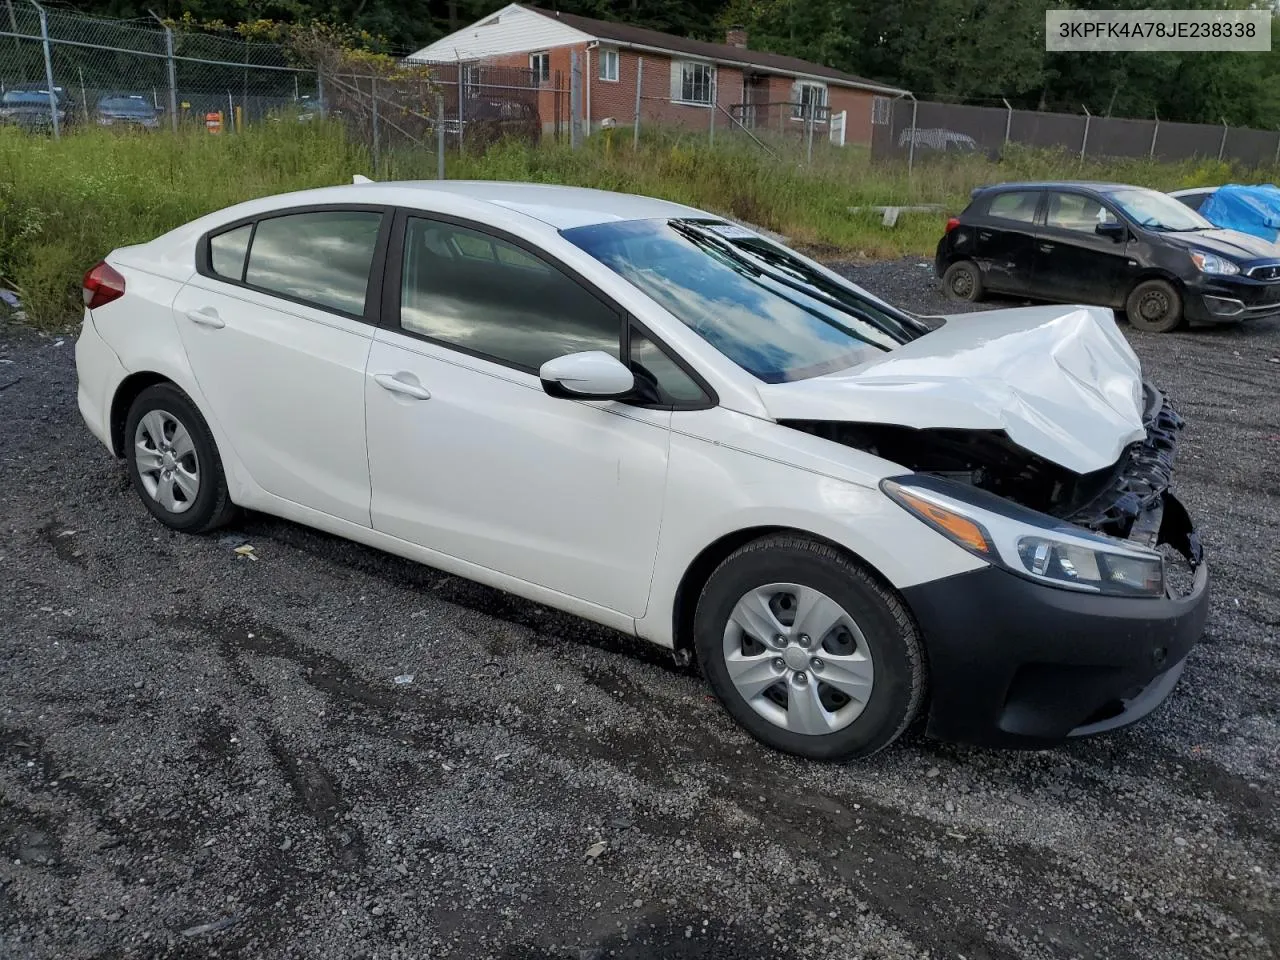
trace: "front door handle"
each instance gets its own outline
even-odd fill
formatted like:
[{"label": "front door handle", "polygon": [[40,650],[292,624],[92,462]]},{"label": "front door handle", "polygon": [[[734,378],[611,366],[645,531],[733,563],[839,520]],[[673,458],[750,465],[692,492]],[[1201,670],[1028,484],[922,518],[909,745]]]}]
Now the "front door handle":
[{"label": "front door handle", "polygon": [[1055,245],[1051,243],[1042,243],[1038,246],[1040,251],[1046,253],[1051,253],[1055,249]]},{"label": "front door handle", "polygon": [[406,378],[412,377],[412,374],[402,372],[396,375],[386,374],[376,374],[373,378],[378,385],[391,392],[420,400],[430,399],[431,395],[426,388],[415,382],[409,382]]},{"label": "front door handle", "polygon": [[980,240],[989,240],[993,235],[991,231],[987,230],[979,230],[978,235]]},{"label": "front door handle", "polygon": [[212,307],[206,307],[196,310],[191,310],[186,312],[186,317],[194,323],[212,328],[221,328],[225,327],[225,321],[221,319],[216,309]]}]

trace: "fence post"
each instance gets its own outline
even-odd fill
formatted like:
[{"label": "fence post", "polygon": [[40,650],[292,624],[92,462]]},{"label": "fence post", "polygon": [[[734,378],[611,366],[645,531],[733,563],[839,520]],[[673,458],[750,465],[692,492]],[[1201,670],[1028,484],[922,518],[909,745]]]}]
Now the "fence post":
[{"label": "fence post", "polygon": [[88,110],[88,102],[82,67],[77,67],[80,82],[81,92],[82,117],[87,125],[90,121]]},{"label": "fence post", "polygon": [[1277,165],[1280,166],[1280,126],[1277,129],[1277,143],[1273,165]]},{"label": "fence post", "polygon": [[1155,152],[1160,122],[1158,115],[1158,110],[1153,112],[1155,121],[1151,141],[1149,153],[1149,159],[1154,159],[1154,154]]},{"label": "fence post", "polygon": [[324,92],[323,69],[321,66],[317,66],[317,96],[319,113],[322,120],[327,114]]},{"label": "fence post", "polygon": [[579,61],[577,50],[572,50],[570,57],[570,143],[571,149],[576,150],[580,143],[580,134],[579,119],[581,111],[581,81]]},{"label": "fence post", "polygon": [[1221,139],[1217,158],[1220,163],[1222,161],[1227,137],[1229,129],[1225,117],[1222,118],[1223,127],[1223,131]]},{"label": "fence post", "polygon": [[912,176],[917,132],[916,131],[918,102],[913,94],[907,93],[913,102],[912,110],[910,140],[909,138],[908,171],[908,178]]},{"label": "fence post", "polygon": [[711,80],[711,105],[709,121],[709,144],[714,146],[716,106],[718,102],[718,88],[717,75],[718,71],[713,66]]},{"label": "fence post", "polygon": [[229,132],[236,133],[240,132],[236,130],[235,117],[235,108],[232,94],[229,89],[227,92],[228,106],[228,112],[226,128]]},{"label": "fence post", "polygon": [[437,92],[436,99],[437,123],[437,179],[445,180],[445,102],[443,92]]},{"label": "fence post", "polygon": [[1080,152],[1080,160],[1083,161],[1086,154],[1088,138],[1092,115],[1088,110],[1087,106],[1082,105],[1086,115],[1086,121],[1083,134]]},{"label": "fence post", "polygon": [[1004,144],[1006,148],[1010,140],[1011,124],[1013,113],[1013,108],[1007,99],[1002,97],[1002,100],[1007,110],[1006,122],[1004,136]]},{"label": "fence post", "polygon": [[640,132],[640,119],[642,92],[643,64],[643,58],[638,56],[637,65],[635,106],[633,136],[633,148],[638,150],[638,143]]},{"label": "fence post", "polygon": [[378,119],[377,80],[376,75],[371,77],[371,96],[372,112],[371,116],[372,136],[372,153],[375,176],[378,174],[380,165],[380,144]]},{"label": "fence post", "polygon": [[172,30],[154,10],[149,10],[150,16],[159,23],[164,31],[165,41],[168,87],[168,106],[172,131],[176,133],[178,129],[175,58],[173,36]]},{"label": "fence post", "polygon": [[47,15],[44,7],[32,0],[33,4],[38,11],[42,41],[48,100],[53,134],[56,139],[60,138],[60,124],[57,112],[57,102],[55,90],[51,57],[51,48],[48,28]]},{"label": "fence post", "polygon": [[808,166],[812,166],[813,142],[813,136],[816,119],[815,114],[815,106],[811,101],[807,106],[806,112],[807,126],[806,136],[807,142],[806,153]]}]

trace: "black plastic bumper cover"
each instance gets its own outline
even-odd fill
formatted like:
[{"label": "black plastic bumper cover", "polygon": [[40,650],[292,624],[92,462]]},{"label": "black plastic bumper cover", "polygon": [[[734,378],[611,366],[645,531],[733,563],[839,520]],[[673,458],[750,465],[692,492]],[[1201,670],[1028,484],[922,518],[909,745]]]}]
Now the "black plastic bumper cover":
[{"label": "black plastic bumper cover", "polygon": [[926,730],[929,735],[949,741],[1012,747],[1041,747],[1070,737],[1100,733],[1136,722],[1157,707],[1175,686],[1185,658],[1204,631],[1209,597],[1207,566],[1199,564],[1187,596],[1158,598],[1109,597],[1041,585],[992,566],[911,587],[902,591],[923,632],[930,667],[932,694]]}]

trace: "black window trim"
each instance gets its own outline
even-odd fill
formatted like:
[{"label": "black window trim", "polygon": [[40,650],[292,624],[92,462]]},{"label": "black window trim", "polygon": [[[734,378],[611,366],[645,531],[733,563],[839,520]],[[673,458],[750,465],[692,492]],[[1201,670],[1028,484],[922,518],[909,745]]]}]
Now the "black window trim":
[{"label": "black window trim", "polygon": [[[1014,224],[1034,227],[1044,224],[1048,190],[1042,187],[1028,188],[1022,187],[992,191],[986,201],[982,216],[997,221],[1002,224]],[[1037,193],[1037,200],[1036,207],[1031,220],[1019,220],[1003,216],[991,212],[991,204],[999,197],[1017,193]]]},{"label": "black window trim", "polygon": [[[330,203],[281,208],[244,217],[219,226],[203,234],[197,242],[196,255],[196,272],[203,277],[327,313],[376,326],[381,315],[381,303],[384,286],[382,282],[395,208],[382,204]],[[294,215],[321,212],[366,212],[382,214],[371,263],[363,313],[358,314],[246,282],[246,276],[258,225],[261,221]],[[252,226],[239,280],[214,272],[212,268],[210,242],[212,238],[246,226]]]},{"label": "black window trim", "polygon": [[704,393],[702,401],[676,401],[668,396],[663,399],[670,402],[646,403],[635,401],[619,401],[633,407],[677,411],[690,411],[711,409],[719,405],[718,395],[705,378],[649,328],[573,268],[557,258],[543,247],[489,224],[453,215],[415,208],[397,207],[388,244],[386,248],[382,278],[380,326],[385,330],[429,343],[448,350],[537,377],[540,371],[504,359],[404,328],[400,324],[401,283],[407,222],[410,218],[430,220],[462,227],[511,244],[558,270],[619,318],[619,358],[625,365],[630,366],[631,332],[632,326],[689,376]]}]

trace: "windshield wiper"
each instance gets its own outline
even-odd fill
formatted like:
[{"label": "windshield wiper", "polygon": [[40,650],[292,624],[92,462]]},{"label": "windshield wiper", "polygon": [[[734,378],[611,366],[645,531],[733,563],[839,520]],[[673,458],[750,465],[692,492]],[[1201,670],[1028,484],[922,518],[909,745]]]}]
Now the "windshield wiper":
[{"label": "windshield wiper", "polygon": [[[870,327],[897,342],[898,336],[875,318],[858,313],[850,304],[826,291],[815,282],[797,279],[782,269],[768,262],[764,255],[734,244],[716,232],[694,221],[673,219],[667,222],[676,231],[691,240],[705,242],[740,265],[756,271],[783,286],[819,302]],[[931,332],[931,328],[921,322],[912,321],[921,334]],[[848,334],[866,342],[866,337],[846,328]],[[796,305],[811,313],[815,312],[796,302]],[[819,317],[826,322],[831,322],[831,318]]]}]

